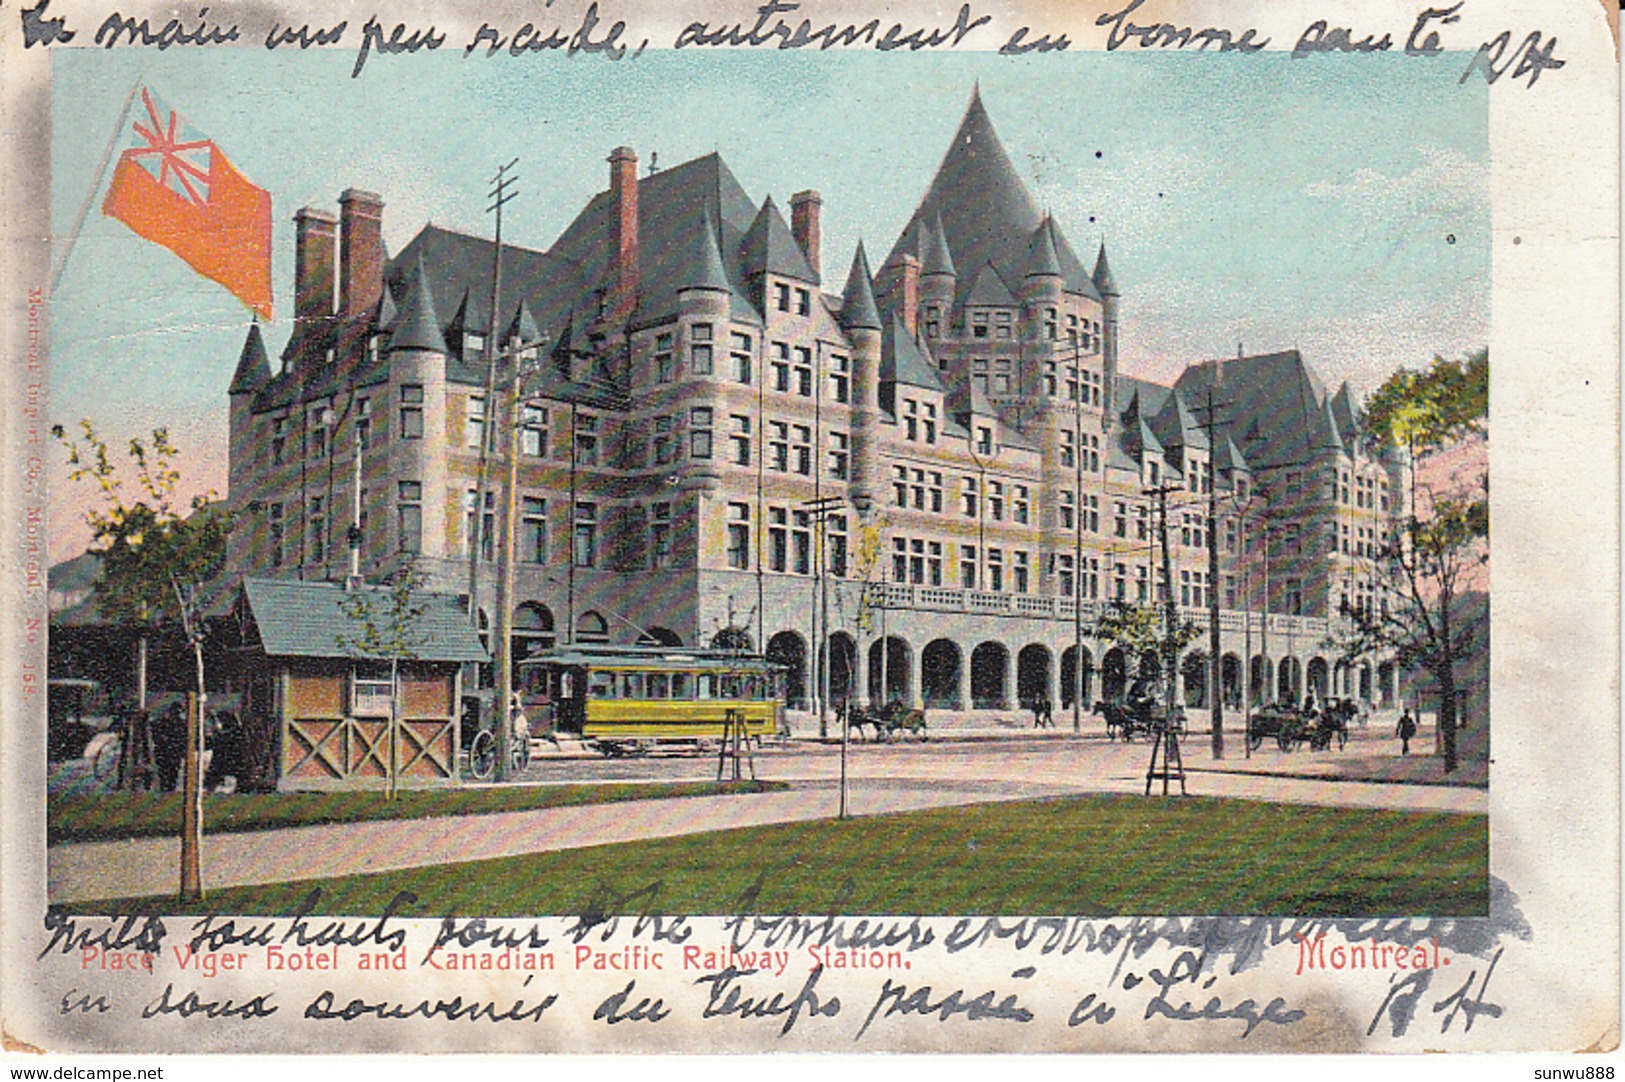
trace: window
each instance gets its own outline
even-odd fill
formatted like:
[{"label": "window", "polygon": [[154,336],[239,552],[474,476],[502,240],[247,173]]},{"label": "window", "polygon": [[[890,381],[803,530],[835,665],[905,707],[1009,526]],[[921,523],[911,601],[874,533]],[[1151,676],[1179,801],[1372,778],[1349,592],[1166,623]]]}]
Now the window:
[{"label": "window", "polygon": [[710,375],[713,369],[712,350],[712,325],[708,323],[697,323],[691,326],[690,334],[691,342],[690,348],[691,370],[696,375]]},{"label": "window", "polygon": [[749,521],[750,511],[748,504],[742,503],[729,503],[729,520],[727,530],[727,563],[730,568],[738,570],[749,570],[750,527]]},{"label": "window", "polygon": [[751,461],[751,418],[746,415],[731,415],[732,430],[730,436],[734,465],[747,466]]},{"label": "window", "polygon": [[908,498],[908,468],[903,466],[893,466],[894,505],[907,508]]},{"label": "window", "polygon": [[790,286],[786,283],[774,283],[773,290],[775,307],[779,311],[786,312],[790,311]]},{"label": "window", "polygon": [[984,456],[990,456],[993,452],[993,438],[991,426],[978,426],[977,433],[977,453]]},{"label": "window", "polygon": [[933,339],[940,337],[941,308],[937,306],[927,306],[924,323],[926,337]]},{"label": "window", "polygon": [[935,513],[941,513],[943,509],[943,475],[937,471],[932,471],[929,475],[929,485],[928,490],[930,510]]},{"label": "window", "polygon": [[1008,340],[1013,337],[1013,313],[1007,310],[1001,310],[996,313],[996,321],[997,325],[996,334],[997,338]]},{"label": "window", "polygon": [[1127,536],[1127,510],[1125,501],[1119,500],[1114,502],[1114,523],[1113,532],[1116,537],[1122,538]]},{"label": "window", "polygon": [[397,551],[404,554],[420,554],[422,546],[422,487],[419,481],[399,481],[398,486],[397,525]]},{"label": "window", "polygon": [[472,448],[479,448],[483,446],[486,414],[486,401],[482,395],[469,395],[466,400],[465,421],[465,445]]},{"label": "window", "polygon": [[360,448],[365,451],[370,445],[371,433],[371,399],[363,397],[356,401],[355,437]]},{"label": "window", "polygon": [[1099,456],[1099,435],[1084,435],[1083,440],[1083,468],[1090,472],[1099,472],[1100,467]]},{"label": "window", "polygon": [[674,432],[674,419],[670,414],[653,418],[653,451],[655,465],[666,465],[676,460],[676,442]]},{"label": "window", "polygon": [[1086,495],[1082,501],[1081,517],[1080,521],[1082,528],[1090,532],[1099,532],[1099,495]]},{"label": "window", "polygon": [[988,565],[987,569],[988,589],[993,592],[1002,592],[1004,588],[1003,567],[1003,550],[990,548],[987,554]]},{"label": "window", "polygon": [[1068,429],[1061,429],[1060,463],[1063,467],[1076,468],[1076,457],[1075,436],[1074,432]]},{"label": "window", "polygon": [[743,384],[751,384],[752,377],[751,337],[735,331],[731,336],[730,360],[733,380]]},{"label": "window", "polygon": [[281,566],[285,558],[284,545],[284,505],[280,503],[271,503],[268,510],[269,518],[269,537],[272,566]]},{"label": "window", "polygon": [[485,342],[484,335],[471,331],[463,331],[461,347],[462,358],[465,363],[472,363],[482,359]]},{"label": "window", "polygon": [[830,360],[830,373],[831,397],[837,403],[848,403],[850,396],[850,359],[843,355],[831,355]]},{"label": "window", "polygon": [[907,541],[899,537],[893,537],[892,582],[903,583],[907,581],[907,572],[908,560]]},{"label": "window", "polygon": [[309,457],[315,459],[321,459],[326,457],[327,449],[328,425],[324,419],[326,408],[313,411],[309,418]]},{"label": "window", "polygon": [[321,564],[326,558],[326,522],[323,497],[311,497],[308,502],[309,545],[308,562]]},{"label": "window", "polygon": [[538,497],[524,496],[522,500],[519,536],[520,561],[531,564],[545,564],[547,560],[547,539],[546,500]]},{"label": "window", "polygon": [[778,472],[789,472],[789,423],[784,421],[770,421],[769,426],[769,456],[771,468]]},{"label": "window", "polygon": [[977,588],[977,552],[974,546],[960,545],[960,585],[962,589],[973,590]]},{"label": "window", "polygon": [[918,423],[919,403],[912,399],[905,399],[904,406],[905,438],[910,441],[918,441]]},{"label": "window", "polygon": [[790,388],[790,373],[789,346],[782,342],[773,342],[771,366],[774,390],[780,392],[788,392]]},{"label": "window", "polygon": [[271,447],[273,464],[282,464],[285,455],[288,421],[286,416],[279,416],[272,419],[272,434]]},{"label": "window", "polygon": [[577,502],[575,506],[575,519],[573,529],[573,559],[575,567],[590,568],[596,566],[596,535],[598,520],[598,504],[589,502]]},{"label": "window", "polygon": [[1126,588],[1126,566],[1118,563],[1115,567],[1114,590],[1113,597],[1118,600],[1126,600],[1127,595]]},{"label": "window", "polygon": [[932,541],[927,544],[927,583],[931,586],[939,588],[942,584],[942,565],[943,561],[942,542]]},{"label": "window", "polygon": [[1024,551],[1015,551],[1013,555],[1013,580],[1015,592],[1023,594],[1027,593],[1029,589],[1029,554]]},{"label": "window", "polygon": [[963,477],[961,485],[962,489],[962,513],[968,517],[975,517],[977,513],[978,496],[976,478]]},{"label": "window", "polygon": [[546,457],[548,449],[548,413],[545,408],[527,404],[521,406],[520,450],[522,454],[532,457]]},{"label": "window", "polygon": [[810,314],[810,290],[798,287],[795,291],[796,305],[796,313],[801,316],[806,316]]},{"label": "window", "polygon": [[1295,615],[1301,615],[1303,606],[1302,585],[1301,580],[1291,579],[1286,582],[1286,608],[1289,613]]},{"label": "window", "polygon": [[599,418],[593,414],[579,413],[575,417],[574,432],[575,460],[579,465],[597,466],[599,457]]},{"label": "window", "polygon": [[843,432],[833,431],[828,433],[829,451],[829,476],[839,480],[846,480],[849,476],[849,436]]},{"label": "window", "polygon": [[911,539],[909,546],[909,583],[920,586],[925,580],[925,543],[923,539]]},{"label": "window", "polygon": [[770,507],[768,511],[768,565],[767,570],[781,573],[787,570],[788,563],[788,511],[781,507]]},{"label": "window", "polygon": [[846,520],[844,516],[837,515],[827,518],[827,560],[829,571],[833,576],[845,577],[848,570],[847,564],[848,540],[846,530]]},{"label": "window", "polygon": [[1091,600],[1097,599],[1099,595],[1099,561],[1097,557],[1085,557],[1084,562],[1083,573],[1080,585],[1084,596]]},{"label": "window", "polygon": [[1001,395],[1009,395],[1012,391],[1012,361],[1004,358],[996,358],[994,362],[994,390]]},{"label": "window", "polygon": [[924,440],[928,445],[936,443],[937,423],[937,406],[933,403],[923,403],[924,416],[922,421]]},{"label": "window", "polygon": [[984,339],[989,337],[990,330],[989,323],[989,313],[984,310],[973,312],[971,316],[972,336],[977,339]]},{"label": "window", "polygon": [[812,355],[809,347],[795,347],[795,364],[796,392],[803,397],[812,397],[813,392],[812,367]]},{"label": "window", "polygon": [[793,428],[793,434],[795,458],[795,472],[804,476],[810,476],[812,468],[811,463],[811,430],[809,426],[797,424]]},{"label": "window", "polygon": [[402,439],[422,439],[424,434],[424,390],[422,385],[414,384],[405,384],[400,389],[400,433]]},{"label": "window", "polygon": [[1057,393],[1058,388],[1057,371],[1057,361],[1045,361],[1045,392],[1048,397],[1054,397]]},{"label": "window", "polygon": [[792,544],[792,566],[795,574],[806,575],[811,574],[811,520],[809,511],[796,510],[793,517]]},{"label": "window", "polygon": [[1018,484],[1014,486],[1013,520],[1020,524],[1026,524],[1029,520],[1030,501],[1029,490],[1027,486]]},{"label": "window", "polygon": [[487,561],[494,560],[496,524],[495,509],[496,493],[489,490],[484,493],[484,513],[479,524],[475,519],[475,508],[478,496],[477,490],[471,489],[465,493],[463,504],[465,525],[463,552],[465,556],[469,554],[477,531],[480,539],[480,558]]},{"label": "window", "polygon": [[1059,555],[1058,560],[1058,575],[1061,597],[1072,597],[1074,593],[1074,558],[1070,555]]},{"label": "window", "polygon": [[654,365],[657,382],[662,384],[674,382],[675,376],[674,336],[669,332],[656,334],[654,350]]},{"label": "window", "polygon": [[690,412],[690,457],[696,460],[709,460],[712,456],[712,410],[707,407],[693,407]]},{"label": "window", "polygon": [[671,504],[667,502],[654,503],[651,510],[649,548],[651,569],[661,569],[671,566],[672,556],[672,524]]},{"label": "window", "polygon": [[912,497],[912,505],[915,510],[924,510],[926,505],[925,496],[925,470],[915,468],[910,471],[911,480],[910,489]]},{"label": "window", "polygon": [[1059,513],[1061,528],[1070,531],[1074,529],[1076,511],[1075,504],[1075,494],[1069,491],[1061,491],[1059,501]]},{"label": "window", "polygon": [[1004,516],[1004,487],[1002,482],[994,480],[988,482],[989,490],[988,500],[989,504],[989,512],[992,519],[996,521],[1002,521]]}]

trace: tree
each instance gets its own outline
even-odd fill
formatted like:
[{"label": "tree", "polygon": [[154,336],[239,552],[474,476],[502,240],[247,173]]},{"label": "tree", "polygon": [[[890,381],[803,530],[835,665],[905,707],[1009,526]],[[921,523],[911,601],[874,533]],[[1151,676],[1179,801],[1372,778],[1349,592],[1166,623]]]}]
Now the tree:
[{"label": "tree", "polygon": [[[239,513],[222,508],[211,491],[191,498],[185,515],[176,505],[181,475],[175,463],[179,453],[165,428],[154,429],[149,440],[131,438],[128,449],[135,475],[132,481],[121,476],[110,449],[88,418],[80,422],[81,437],[70,438],[59,424],[51,432],[66,450],[70,481],[94,483],[99,490],[99,503],[85,512],[93,537],[89,550],[100,557],[101,569],[95,585],[98,610],[110,621],[135,625],[139,630],[136,682],[136,707],[145,709],[147,652],[150,634],[167,624],[180,624],[196,658],[198,695],[205,693],[202,651],[204,629],[199,602],[202,587],[223,570],[229,537]],[[139,493],[131,499],[130,485]]]},{"label": "tree", "polygon": [[1487,435],[1489,350],[1481,349],[1453,362],[1436,356],[1429,369],[1396,371],[1367,401],[1366,429],[1378,446],[1406,450],[1411,460],[1412,488],[1409,511],[1377,551],[1376,567],[1397,593],[1396,603],[1357,607],[1348,613],[1350,630],[1341,646],[1349,659],[1375,650],[1392,649],[1402,669],[1421,669],[1433,677],[1440,695],[1439,720],[1447,774],[1456,768],[1456,665],[1467,646],[1471,629],[1453,626],[1453,608],[1463,590],[1476,584],[1477,571],[1489,560],[1489,478],[1476,459],[1465,477],[1459,471],[1431,470],[1426,480],[1416,477],[1426,463],[1440,461],[1470,439]]},{"label": "tree", "polygon": [[410,563],[396,573],[384,592],[358,585],[348,589],[339,606],[356,628],[353,634],[341,633],[335,637],[338,648],[359,658],[388,661],[390,694],[388,724],[389,757],[387,775],[387,797],[392,801],[396,794],[398,763],[398,734],[401,709],[399,671],[401,662],[417,658],[417,650],[429,642],[429,635],[418,626],[427,608],[416,597],[423,575]]},{"label": "tree", "polygon": [[1151,603],[1114,600],[1104,606],[1096,623],[1095,636],[1122,649],[1126,656],[1127,670],[1136,672],[1144,657],[1158,658],[1159,670],[1172,681],[1175,666],[1170,659],[1177,658],[1178,652],[1201,635],[1203,628],[1190,620],[1177,620],[1171,628],[1165,629],[1165,616]]}]

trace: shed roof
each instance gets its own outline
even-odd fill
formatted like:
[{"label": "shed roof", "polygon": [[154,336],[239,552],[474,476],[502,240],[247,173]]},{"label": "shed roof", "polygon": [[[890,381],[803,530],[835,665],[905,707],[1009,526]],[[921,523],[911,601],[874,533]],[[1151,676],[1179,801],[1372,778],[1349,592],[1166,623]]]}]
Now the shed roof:
[{"label": "shed roof", "polygon": [[[367,598],[382,621],[392,604],[389,589],[365,584],[352,591],[337,583],[245,578],[242,590],[266,655],[284,657],[381,658],[342,644],[360,634],[362,624],[344,610],[343,600],[358,593]],[[411,648],[411,656],[418,660],[454,662],[486,662],[490,658],[470,624],[468,615],[456,596],[423,592],[413,596],[411,604],[422,612],[412,623],[412,637],[419,642]]]}]

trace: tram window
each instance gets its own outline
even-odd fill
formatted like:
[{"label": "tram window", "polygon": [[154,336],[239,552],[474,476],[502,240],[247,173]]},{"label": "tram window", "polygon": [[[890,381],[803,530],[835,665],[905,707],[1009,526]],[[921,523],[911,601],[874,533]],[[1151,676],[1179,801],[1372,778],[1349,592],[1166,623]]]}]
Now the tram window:
[{"label": "tram window", "polygon": [[693,684],[691,674],[685,673],[672,673],[671,678],[671,699],[685,701],[693,698]]},{"label": "tram window", "polygon": [[648,673],[645,680],[645,686],[646,695],[649,699],[662,700],[669,698],[669,676],[664,673]]},{"label": "tram window", "polygon": [[621,698],[631,700],[644,698],[644,673],[621,673]]},{"label": "tram window", "polygon": [[589,697],[593,699],[609,700],[616,697],[615,673],[593,672],[589,674]]},{"label": "tram window", "polygon": [[742,698],[742,679],[737,675],[730,674],[721,676],[721,691],[720,698],[728,700],[736,700]]},{"label": "tram window", "polygon": [[574,678],[572,672],[562,669],[558,674],[557,683],[557,698],[564,700],[571,699],[574,695]]},{"label": "tram window", "polygon": [[716,699],[715,686],[716,675],[708,673],[701,673],[696,676],[697,685],[696,698],[702,700]]}]

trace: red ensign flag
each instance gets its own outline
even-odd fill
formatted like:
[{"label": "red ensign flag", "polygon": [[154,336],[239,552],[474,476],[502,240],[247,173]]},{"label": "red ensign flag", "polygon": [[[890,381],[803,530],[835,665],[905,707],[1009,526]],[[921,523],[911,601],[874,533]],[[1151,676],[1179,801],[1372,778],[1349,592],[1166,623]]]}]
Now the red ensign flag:
[{"label": "red ensign flag", "polygon": [[122,153],[102,207],[104,214],[120,220],[140,236],[171,250],[199,273],[225,287],[263,319],[272,319],[271,256],[271,203],[269,193],[251,183],[236,170],[213,141],[199,134],[152,92],[143,88],[135,108],[131,147]]}]

